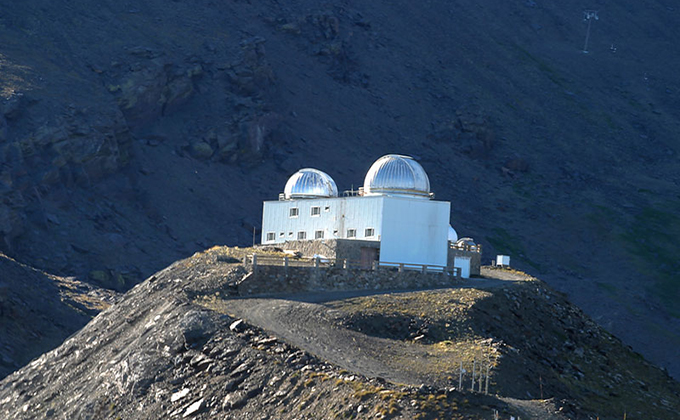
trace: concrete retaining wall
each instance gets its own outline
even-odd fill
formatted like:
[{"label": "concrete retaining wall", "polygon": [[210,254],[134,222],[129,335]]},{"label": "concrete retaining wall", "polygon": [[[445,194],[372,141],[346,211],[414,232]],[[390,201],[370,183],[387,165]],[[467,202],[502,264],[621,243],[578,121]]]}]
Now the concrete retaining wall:
[{"label": "concrete retaining wall", "polygon": [[305,291],[360,290],[378,290],[415,289],[437,287],[445,287],[455,285],[460,279],[444,273],[425,273],[418,271],[408,271],[398,272],[397,269],[383,268],[377,270],[345,269],[338,267],[299,267],[257,266],[238,286],[238,294],[243,295],[274,294],[279,293],[295,293]]}]

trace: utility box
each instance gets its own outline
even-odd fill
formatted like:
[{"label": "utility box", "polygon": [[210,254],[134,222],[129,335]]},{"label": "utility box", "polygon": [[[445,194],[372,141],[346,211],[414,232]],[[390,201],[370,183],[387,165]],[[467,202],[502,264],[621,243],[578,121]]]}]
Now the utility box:
[{"label": "utility box", "polygon": [[510,266],[510,256],[504,255],[497,255],[496,260],[496,265],[499,266]]},{"label": "utility box", "polygon": [[456,256],[454,259],[454,266],[460,269],[461,274],[461,278],[470,278],[471,257]]}]

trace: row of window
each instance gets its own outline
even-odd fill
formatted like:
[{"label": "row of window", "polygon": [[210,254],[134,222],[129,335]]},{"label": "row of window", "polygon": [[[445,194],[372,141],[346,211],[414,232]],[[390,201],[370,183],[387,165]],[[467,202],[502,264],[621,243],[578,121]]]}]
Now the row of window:
[{"label": "row of window", "polygon": [[[310,215],[313,216],[320,216],[321,212],[321,207],[319,206],[312,206],[310,209]],[[289,209],[289,217],[294,218],[299,216],[299,208],[295,207]],[[325,206],[324,208],[324,212],[329,212],[330,210],[330,206]]]},{"label": "row of window", "polygon": [[[366,228],[364,234],[365,237],[370,238],[375,236],[375,232],[374,228]],[[297,240],[307,240],[307,231],[297,231]],[[276,240],[276,232],[267,232],[266,237],[266,241],[269,242]],[[347,238],[357,238],[357,233],[356,229],[347,229]],[[324,230],[316,230],[314,233],[314,239],[324,239]],[[288,232],[288,237],[291,238],[293,237],[293,232]],[[278,236],[282,237],[284,236],[284,232],[280,232]],[[337,236],[337,230],[334,231],[334,236]]]}]

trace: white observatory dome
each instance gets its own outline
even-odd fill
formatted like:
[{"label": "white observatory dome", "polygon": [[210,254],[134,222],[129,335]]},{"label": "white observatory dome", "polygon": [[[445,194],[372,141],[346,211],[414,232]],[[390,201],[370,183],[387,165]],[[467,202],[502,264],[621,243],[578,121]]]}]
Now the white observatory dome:
[{"label": "white observatory dome", "polygon": [[335,181],[327,174],[319,170],[311,168],[305,168],[299,170],[288,179],[284,189],[284,199],[312,198],[338,197],[338,191]]},{"label": "white observatory dome", "polygon": [[450,225],[449,224],[448,231],[448,241],[454,243],[455,243],[459,240],[458,235],[454,228]]},{"label": "white observatory dome", "polygon": [[393,154],[389,154],[378,159],[371,167],[367,173],[364,182],[363,190],[365,195],[394,195],[416,197],[431,198],[429,178],[421,165],[411,157]]}]

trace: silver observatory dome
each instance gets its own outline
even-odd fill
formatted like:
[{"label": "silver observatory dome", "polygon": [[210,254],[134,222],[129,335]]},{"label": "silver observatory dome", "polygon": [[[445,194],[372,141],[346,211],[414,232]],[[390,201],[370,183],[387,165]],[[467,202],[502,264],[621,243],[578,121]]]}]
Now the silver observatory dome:
[{"label": "silver observatory dome", "polygon": [[290,177],[287,182],[284,189],[284,199],[316,198],[338,197],[338,191],[335,181],[327,174],[319,170],[311,168],[305,168],[299,170]]},{"label": "silver observatory dome", "polygon": [[411,157],[402,155],[390,154],[378,159],[371,167],[367,173],[364,182],[363,190],[365,195],[391,195],[415,197],[431,198],[430,185],[428,176],[420,164]]}]

